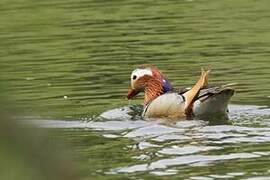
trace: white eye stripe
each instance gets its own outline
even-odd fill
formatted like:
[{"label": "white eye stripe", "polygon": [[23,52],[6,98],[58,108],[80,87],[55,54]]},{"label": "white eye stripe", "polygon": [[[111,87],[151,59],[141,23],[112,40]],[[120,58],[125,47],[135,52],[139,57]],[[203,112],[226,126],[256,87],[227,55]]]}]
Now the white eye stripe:
[{"label": "white eye stripe", "polygon": [[145,75],[147,75],[152,76],[153,74],[151,70],[149,69],[136,69],[132,72],[131,77],[132,80],[134,76],[136,76],[136,80],[137,79]]}]

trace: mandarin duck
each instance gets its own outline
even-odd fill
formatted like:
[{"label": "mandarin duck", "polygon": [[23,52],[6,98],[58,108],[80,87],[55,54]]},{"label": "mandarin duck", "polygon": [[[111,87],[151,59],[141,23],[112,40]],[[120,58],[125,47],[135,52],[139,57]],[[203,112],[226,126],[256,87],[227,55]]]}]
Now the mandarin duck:
[{"label": "mandarin duck", "polygon": [[177,119],[197,117],[208,117],[218,115],[222,115],[227,116],[228,108],[228,104],[230,99],[234,93],[234,89],[226,85],[224,86],[208,86],[208,77],[209,71],[204,71],[202,68],[201,76],[193,87],[189,89],[183,88],[179,90],[175,89],[169,81],[161,72],[158,68],[152,65],[141,65],[131,73],[131,87],[127,95],[127,99],[132,99],[141,92],[144,92],[144,109],[142,115],[143,118],[162,118]]}]

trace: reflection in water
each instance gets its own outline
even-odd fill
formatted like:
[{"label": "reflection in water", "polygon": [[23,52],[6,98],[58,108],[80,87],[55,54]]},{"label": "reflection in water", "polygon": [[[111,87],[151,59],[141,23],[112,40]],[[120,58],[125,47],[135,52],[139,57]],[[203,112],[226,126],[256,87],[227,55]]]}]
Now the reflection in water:
[{"label": "reflection in water", "polygon": [[[158,169],[165,169],[169,167],[169,166],[184,165],[188,164],[200,163],[200,166],[205,166],[214,162],[214,161],[231,160],[235,159],[256,158],[261,157],[261,155],[257,155],[252,153],[232,153],[234,154],[222,155],[217,155],[219,156],[213,155],[194,155],[182,156],[174,158],[158,160],[158,161],[150,163],[150,165],[146,164],[131,166],[131,167],[115,169],[117,170],[115,171],[129,173],[140,171],[146,171]],[[270,152],[266,154],[266,155],[270,155]]]}]

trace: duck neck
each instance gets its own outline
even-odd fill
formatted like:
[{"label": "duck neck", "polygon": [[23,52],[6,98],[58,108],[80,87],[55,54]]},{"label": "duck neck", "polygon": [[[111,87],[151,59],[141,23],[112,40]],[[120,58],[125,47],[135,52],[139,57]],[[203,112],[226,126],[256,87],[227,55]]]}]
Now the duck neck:
[{"label": "duck neck", "polygon": [[147,85],[145,89],[145,93],[144,104],[146,107],[149,103],[162,94],[163,94],[163,86],[161,81],[159,80],[150,79],[147,84]]}]

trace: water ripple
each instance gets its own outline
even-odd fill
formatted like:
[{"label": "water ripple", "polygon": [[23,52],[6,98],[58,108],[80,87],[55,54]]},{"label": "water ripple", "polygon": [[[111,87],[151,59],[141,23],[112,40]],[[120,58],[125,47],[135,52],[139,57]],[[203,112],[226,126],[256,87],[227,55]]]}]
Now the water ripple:
[{"label": "water ripple", "polygon": [[[141,106],[127,106],[106,111],[98,117],[89,120],[79,121],[40,120],[27,120],[26,122],[44,128],[65,128],[93,130],[101,133],[106,138],[113,139],[126,138],[131,139],[135,142],[125,148],[137,153],[132,158],[138,162],[132,165],[121,167],[111,169],[108,173],[129,173],[142,172],[146,171],[158,176],[166,176],[176,174],[180,167],[202,167],[223,162],[250,159],[270,158],[270,153],[267,149],[263,148],[263,144],[270,143],[270,127],[264,125],[268,115],[269,115],[270,109],[260,106],[250,106],[230,105],[230,121],[220,125],[210,125],[207,121],[197,120],[187,120],[169,124],[165,123],[159,119],[155,121],[146,121],[141,119],[139,115],[141,112]],[[254,116],[262,118],[262,124],[258,124],[258,127],[249,127],[247,121],[253,121]],[[235,175],[212,175],[207,178],[230,177],[238,176],[237,172]],[[246,120],[241,124],[239,121],[244,115]],[[246,148],[242,149],[233,148],[241,146],[245,144]],[[252,144],[257,144],[255,149]],[[257,145],[262,144],[262,149]],[[201,178],[195,177],[191,179],[199,179]]]}]

